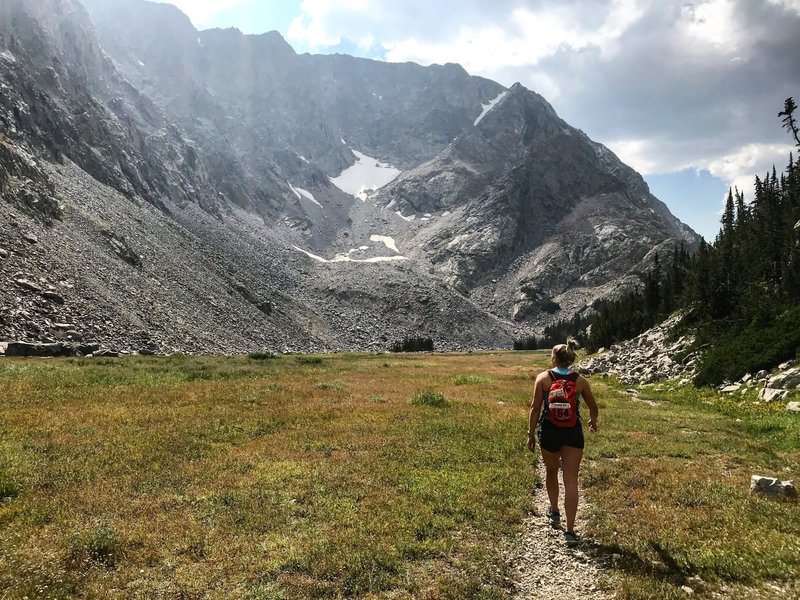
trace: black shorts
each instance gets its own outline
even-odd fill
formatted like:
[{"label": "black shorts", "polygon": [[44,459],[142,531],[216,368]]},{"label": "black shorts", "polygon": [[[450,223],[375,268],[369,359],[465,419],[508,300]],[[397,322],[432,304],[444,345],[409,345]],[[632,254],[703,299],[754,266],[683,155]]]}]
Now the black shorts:
[{"label": "black shorts", "polygon": [[563,446],[567,446],[579,449],[584,449],[584,435],[580,422],[577,426],[568,428],[548,427],[539,426],[538,433],[539,443],[542,449],[554,453],[560,451]]}]

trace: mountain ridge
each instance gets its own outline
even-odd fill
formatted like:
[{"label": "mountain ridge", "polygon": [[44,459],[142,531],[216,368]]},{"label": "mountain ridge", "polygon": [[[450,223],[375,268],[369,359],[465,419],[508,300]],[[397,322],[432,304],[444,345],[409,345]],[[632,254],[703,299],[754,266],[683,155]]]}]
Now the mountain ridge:
[{"label": "mountain ridge", "polygon": [[[105,327],[132,308],[155,349],[225,352],[259,349],[379,349],[406,335],[431,334],[442,348],[509,346],[512,339],[591,308],[591,302],[637,284],[655,250],[699,239],[648,192],[645,181],[610,152],[561,120],[546,100],[517,83],[510,88],[469,74],[459,65],[388,64],[341,55],[299,55],[275,32],[250,37],[233,30],[197,31],[179,10],[140,0],[85,1],[88,12],[74,0],[47,0],[35,9],[20,0],[6,0],[0,32],[0,76],[7,90],[0,107],[0,170],[5,222],[24,223],[15,211],[40,215],[38,250],[45,256],[55,252],[86,279],[105,315],[93,336],[130,351],[140,344],[124,327]],[[52,306],[7,292],[0,295],[3,314],[24,315],[0,322],[0,339],[52,340]],[[341,177],[359,164],[364,173],[383,169],[384,179],[399,174],[378,190],[343,191]],[[116,288],[88,275],[92,268],[63,245],[70,238],[86,252],[100,248],[112,261],[105,267]],[[82,181],[84,172],[98,182],[83,187],[118,208],[101,219],[87,211],[69,177]],[[0,262],[5,279],[28,264],[30,248],[6,234],[0,244],[11,255]],[[38,164],[27,196],[21,192],[23,155]],[[65,299],[80,306],[80,321],[93,326],[92,310],[66,288]],[[225,334],[206,317],[232,322],[231,343],[212,339]],[[57,287],[45,264],[25,274]],[[195,270],[210,284],[205,290],[185,274]],[[160,274],[158,267],[176,260],[184,269]],[[158,318],[146,316],[145,299],[159,305]],[[163,237],[158,219],[180,234]],[[215,260],[201,262],[184,248]],[[251,314],[252,328],[236,315]],[[114,295],[127,284],[129,297]],[[76,243],[71,226],[83,233]]]}]

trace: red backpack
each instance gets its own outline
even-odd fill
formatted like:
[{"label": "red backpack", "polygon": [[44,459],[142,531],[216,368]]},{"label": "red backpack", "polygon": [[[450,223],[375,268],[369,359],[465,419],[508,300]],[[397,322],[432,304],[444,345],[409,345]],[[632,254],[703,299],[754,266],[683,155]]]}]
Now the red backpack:
[{"label": "red backpack", "polygon": [[545,405],[545,416],[553,426],[565,428],[573,427],[577,425],[578,412],[577,380],[579,373],[571,372],[566,375],[560,375],[552,369],[547,372],[552,380]]}]

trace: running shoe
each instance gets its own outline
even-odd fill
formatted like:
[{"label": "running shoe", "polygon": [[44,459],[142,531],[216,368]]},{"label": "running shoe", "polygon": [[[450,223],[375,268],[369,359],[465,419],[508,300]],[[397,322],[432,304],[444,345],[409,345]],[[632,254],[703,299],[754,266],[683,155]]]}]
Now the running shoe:
[{"label": "running shoe", "polygon": [[560,515],[559,511],[548,507],[547,513],[547,517],[552,527],[558,527],[560,524]]},{"label": "running shoe", "polygon": [[577,534],[573,531],[566,531],[564,534],[564,539],[567,545],[570,546],[578,544],[581,541]]}]

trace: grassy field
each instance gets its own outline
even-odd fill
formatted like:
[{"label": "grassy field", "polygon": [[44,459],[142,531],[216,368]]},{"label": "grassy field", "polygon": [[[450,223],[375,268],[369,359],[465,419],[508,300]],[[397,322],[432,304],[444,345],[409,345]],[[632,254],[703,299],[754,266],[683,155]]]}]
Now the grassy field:
[{"label": "grassy field", "polygon": [[[532,511],[533,456],[525,450],[526,415],[533,379],[546,363],[545,353],[283,356],[275,358],[134,357],[119,359],[0,360],[0,599],[11,598],[505,598],[512,592],[504,560],[525,515]],[[601,407],[601,432],[589,439],[583,482],[593,508],[582,528],[615,563],[612,584],[623,598],[680,598],[688,584],[698,597],[745,597],[778,589],[796,591],[800,570],[800,511],[797,504],[752,498],[747,492],[751,473],[800,479],[800,419],[753,403],[753,398],[723,401],[712,393],[648,387],[637,400],[611,381],[592,379]]]}]

